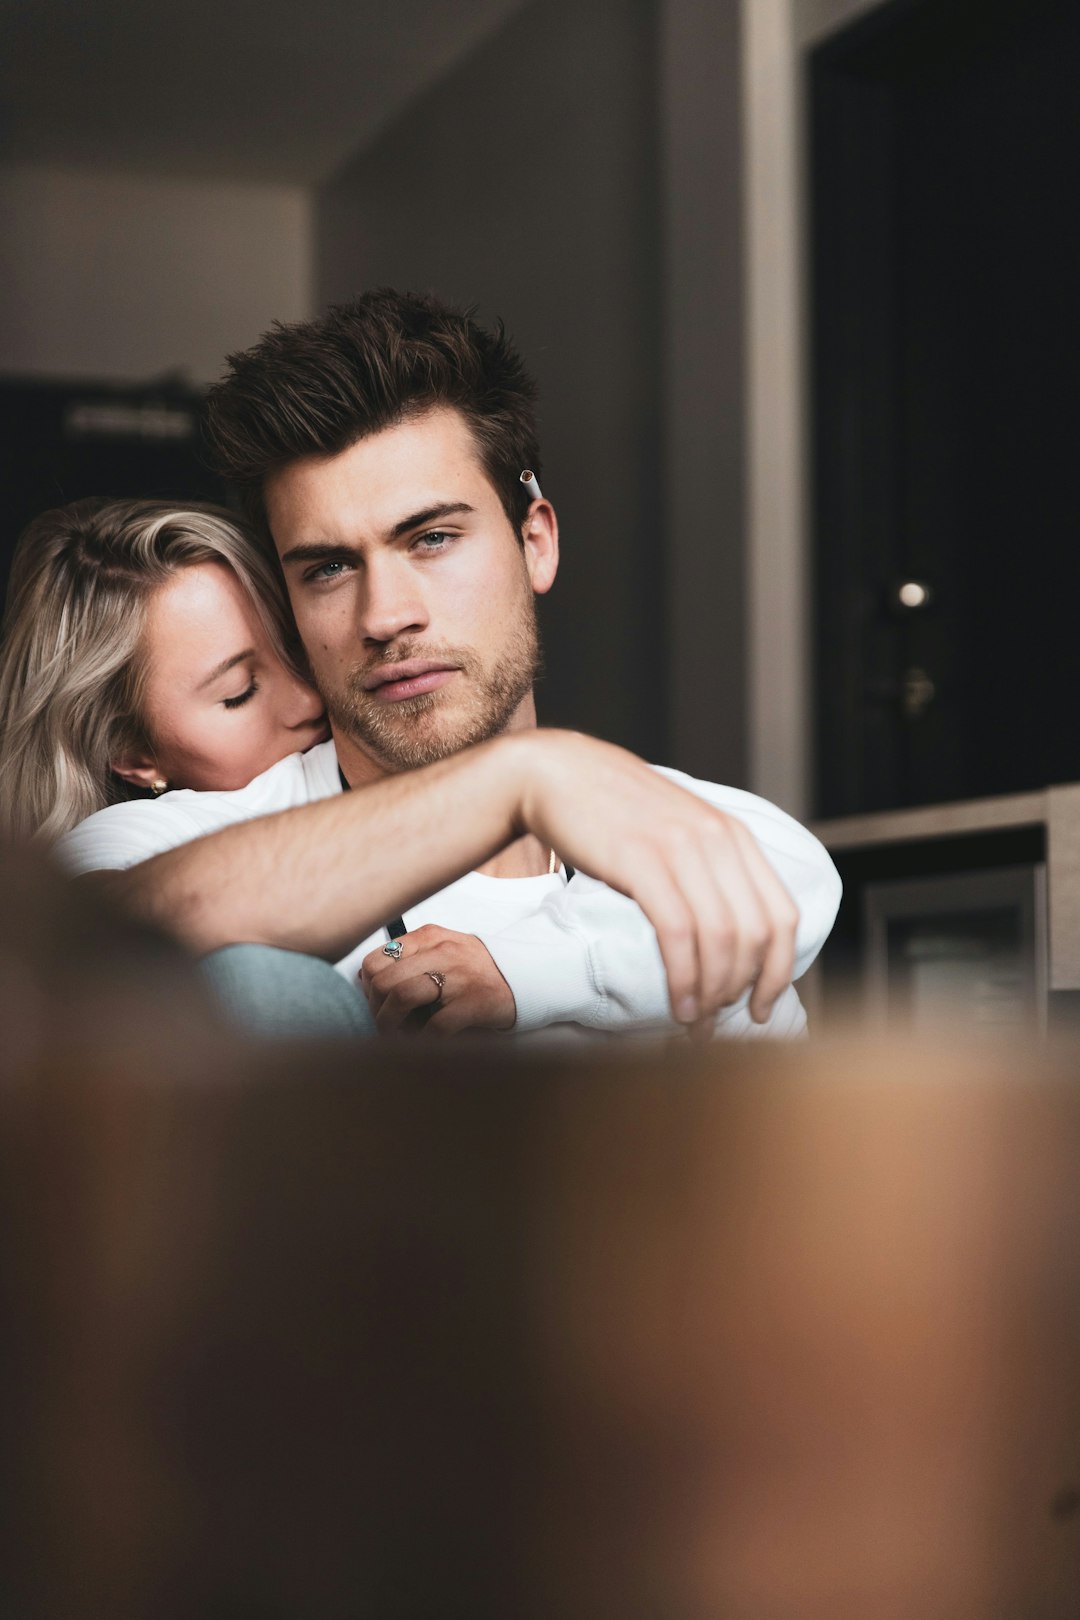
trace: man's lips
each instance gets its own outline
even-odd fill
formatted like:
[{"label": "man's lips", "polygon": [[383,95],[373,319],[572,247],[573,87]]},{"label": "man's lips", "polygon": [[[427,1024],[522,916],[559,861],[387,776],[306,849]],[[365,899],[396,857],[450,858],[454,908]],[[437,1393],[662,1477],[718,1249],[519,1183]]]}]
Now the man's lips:
[{"label": "man's lips", "polygon": [[457,666],[422,660],[383,666],[363,680],[363,685],[379,702],[396,702],[432,691],[446,684],[457,671]]}]

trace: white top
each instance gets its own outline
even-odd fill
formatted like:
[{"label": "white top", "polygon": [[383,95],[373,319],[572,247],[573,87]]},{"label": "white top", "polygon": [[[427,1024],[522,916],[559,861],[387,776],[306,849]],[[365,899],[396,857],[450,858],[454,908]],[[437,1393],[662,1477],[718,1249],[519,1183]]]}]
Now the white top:
[{"label": "white top", "polygon": [[[525,878],[496,878],[471,872],[406,912],[403,919],[410,930],[428,923],[479,936],[508,983],[517,1003],[517,1031],[526,1032],[563,1024],[616,1033],[671,1030],[665,973],[654,931],[636,903],[579,871],[568,884],[563,873]],[[172,791],[155,800],[135,800],[107,807],[86,819],[58,842],[55,854],[72,874],[126,868],[229,825],[316,801],[342,791],[333,741],[283,759],[244,788],[225,792]],[[789,815],[747,791],[699,782],[677,771],[659,767],[668,778],[745,823],[800,910],[794,977],[806,972],[832,927],[841,894],[840,880],[824,847]],[[716,1033],[731,1036],[792,1036],[805,1030],[805,1013],[791,987],[779,999],[767,1026],[755,1025],[747,1009],[748,995],[718,1015]],[[380,928],[335,965],[353,983],[365,955],[387,937]]]}]

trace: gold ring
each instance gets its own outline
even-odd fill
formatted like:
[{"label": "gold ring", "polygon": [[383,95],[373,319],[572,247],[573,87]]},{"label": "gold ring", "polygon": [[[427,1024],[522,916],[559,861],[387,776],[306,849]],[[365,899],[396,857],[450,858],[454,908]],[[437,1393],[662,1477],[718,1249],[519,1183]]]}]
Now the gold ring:
[{"label": "gold ring", "polygon": [[438,991],[438,999],[441,1000],[445,982],[444,976],[439,972],[432,970],[425,970],[428,977],[432,979],[436,986]]}]

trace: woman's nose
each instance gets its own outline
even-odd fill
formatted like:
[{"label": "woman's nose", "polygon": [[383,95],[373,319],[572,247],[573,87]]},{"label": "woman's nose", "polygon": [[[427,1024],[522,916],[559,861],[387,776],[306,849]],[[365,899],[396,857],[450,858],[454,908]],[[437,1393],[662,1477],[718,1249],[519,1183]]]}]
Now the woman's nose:
[{"label": "woman's nose", "polygon": [[311,685],[297,676],[290,676],[288,684],[287,700],[284,711],[286,723],[290,728],[296,729],[309,726],[323,718],[325,711],[322,699]]}]

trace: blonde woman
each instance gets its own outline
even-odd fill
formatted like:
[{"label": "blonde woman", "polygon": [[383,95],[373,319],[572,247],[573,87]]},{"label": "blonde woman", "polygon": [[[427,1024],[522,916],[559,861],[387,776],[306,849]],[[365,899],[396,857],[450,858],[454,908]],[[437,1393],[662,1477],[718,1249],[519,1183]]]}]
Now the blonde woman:
[{"label": "blonde woman", "polygon": [[228,512],[211,506],[88,499],[41,515],[20,538],[12,567],[0,654],[0,834],[51,843],[92,813],[113,802],[175,788],[237,789],[287,755],[328,737],[322,702],[302,674],[290,644],[291,626],[271,565]]}]

